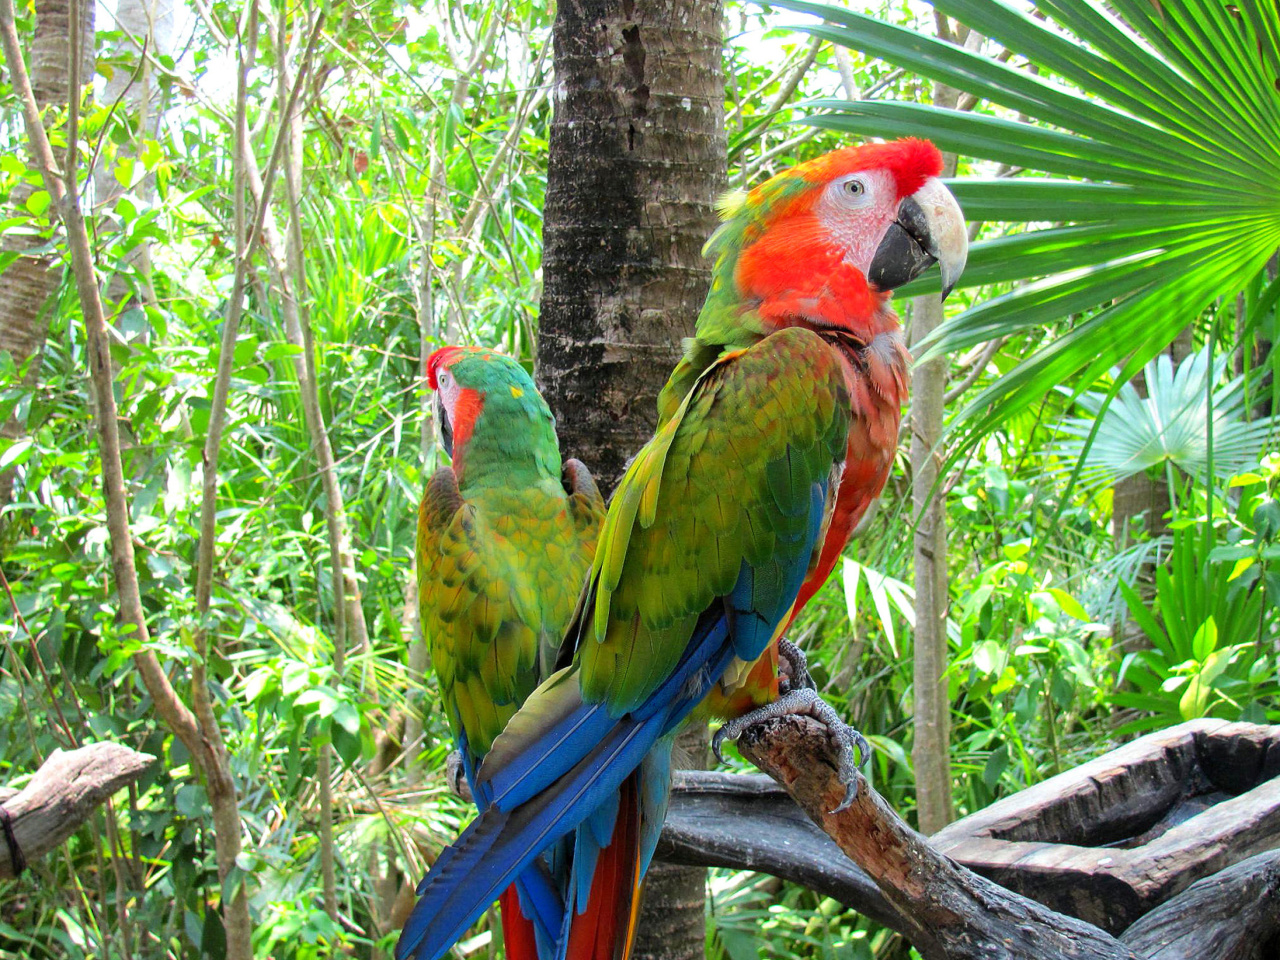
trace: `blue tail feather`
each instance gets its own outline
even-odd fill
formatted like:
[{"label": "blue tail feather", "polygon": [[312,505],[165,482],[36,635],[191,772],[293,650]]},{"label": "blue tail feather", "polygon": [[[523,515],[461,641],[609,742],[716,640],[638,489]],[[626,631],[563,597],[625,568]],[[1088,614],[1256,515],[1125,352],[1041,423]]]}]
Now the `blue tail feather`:
[{"label": "blue tail feather", "polygon": [[[419,888],[420,897],[397,945],[396,960],[437,960],[509,883],[533,863],[538,855],[579,825],[618,792],[625,778],[650,755],[658,740],[676,729],[724,672],[735,655],[749,660],[758,656],[803,584],[811,551],[821,528],[827,485],[824,481],[811,486],[810,513],[798,537],[800,549],[788,551],[781,569],[782,590],[762,580],[758,597],[754,576],[741,576],[727,603],[718,602],[702,615],[676,668],[639,707],[621,718],[611,718],[602,704],[578,707],[534,740],[527,751],[486,780],[480,770],[481,790],[495,800],[449,849],[445,850]],[[646,869],[662,821],[658,818],[641,837],[641,866]],[[665,793],[657,793],[646,777],[644,803],[652,811],[665,810]],[[654,756],[654,776],[668,781],[669,743],[664,756]],[[563,921],[573,916],[571,906],[560,915]]]},{"label": "blue tail feather", "polygon": [[641,723],[625,721],[617,724],[612,732],[559,783],[510,813],[494,806],[486,810],[438,860],[420,890],[421,895],[397,944],[396,960],[437,960],[515,877],[531,864],[540,852],[565,834],[620,787],[623,780],[636,767],[659,734],[662,717]]}]

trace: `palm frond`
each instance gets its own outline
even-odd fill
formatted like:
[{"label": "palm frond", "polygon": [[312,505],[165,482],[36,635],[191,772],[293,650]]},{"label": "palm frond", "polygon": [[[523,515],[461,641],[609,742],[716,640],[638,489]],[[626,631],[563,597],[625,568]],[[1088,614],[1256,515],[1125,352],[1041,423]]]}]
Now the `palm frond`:
[{"label": "palm frond", "polygon": [[[1094,391],[1080,395],[1076,401],[1090,416],[1065,420],[1060,426],[1065,438],[1050,447],[1050,454],[1071,465],[1083,457],[1082,483],[1091,487],[1111,486],[1127,477],[1170,464],[1203,482],[1210,468],[1218,479],[1225,480],[1259,459],[1278,423],[1274,416],[1251,421],[1244,419],[1246,400],[1243,376],[1221,383],[1230,358],[1217,357],[1211,367],[1208,348],[1193,354],[1175,368],[1167,355],[1162,354],[1145,367],[1146,397],[1141,396],[1132,383],[1124,383],[1108,405],[1109,392]],[[1208,378],[1212,378],[1212,431],[1208,429],[1210,420]]]}]

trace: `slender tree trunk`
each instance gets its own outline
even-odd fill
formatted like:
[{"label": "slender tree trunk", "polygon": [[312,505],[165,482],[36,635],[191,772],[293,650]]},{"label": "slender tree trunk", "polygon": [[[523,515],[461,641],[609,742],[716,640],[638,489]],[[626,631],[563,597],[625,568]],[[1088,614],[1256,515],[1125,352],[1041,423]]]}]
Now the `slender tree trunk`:
[{"label": "slender tree trunk", "polygon": [[[910,453],[913,476],[912,494],[916,526],[914,536],[914,585],[915,589],[913,766],[915,771],[919,830],[927,835],[943,827],[952,820],[950,760],[949,756],[950,706],[944,674],[948,660],[946,617],[949,596],[945,504],[941,490],[936,488],[942,452],[938,445],[941,434],[948,363],[944,356],[916,368],[913,374],[911,413],[912,432]],[[916,297],[912,305],[911,338],[913,347],[942,321],[942,306],[935,295]]]},{"label": "slender tree trunk", "polygon": [[[5,317],[0,326],[0,352],[8,352],[22,376],[25,389],[33,392],[39,381],[40,364],[48,328],[50,301],[60,282],[63,268],[60,257],[47,252],[21,255],[0,273],[0,309]],[[35,31],[29,47],[31,84],[39,111],[64,109],[69,98],[70,0],[35,0]],[[94,4],[86,2],[79,5],[80,23],[81,78],[92,78],[94,66]],[[47,237],[35,232],[7,231],[0,241],[0,251],[31,250],[45,245]],[[4,217],[27,216],[27,201],[38,188],[20,180],[12,190]],[[25,421],[11,416],[0,427],[0,437],[14,441],[25,434]],[[12,499],[15,469],[0,471],[0,509]],[[63,163],[64,153],[61,148],[54,153],[59,164]]]},{"label": "slender tree trunk", "polygon": [[[680,339],[691,334],[711,276],[700,249],[716,223],[713,204],[726,179],[720,3],[689,0],[561,0],[554,27],[555,94],[544,227],[544,282],[537,357],[537,380],[554,413],[563,450],[588,462],[606,493],[616,485],[628,459],[649,439],[657,422],[656,397],[681,353]],[[650,874],[635,958],[690,958],[704,955],[704,870],[665,867]]]},{"label": "slender tree trunk", "polygon": [[[944,356],[914,368],[912,380],[910,457],[913,477],[912,492],[915,521],[914,546],[915,626],[914,637],[914,713],[912,758],[916,780],[919,830],[927,834],[942,828],[952,820],[950,754],[950,703],[943,677],[948,661],[946,619],[949,596],[945,502],[938,480],[938,468],[944,456],[939,442],[942,432],[949,361]],[[937,295],[925,295],[912,300],[910,340],[913,347],[943,321],[943,307]],[[954,110],[960,97],[958,90],[938,84],[933,91],[934,104]],[[955,154],[945,155],[945,175],[954,175],[956,164]],[[939,28],[942,34],[946,23],[942,19]]]},{"label": "slender tree trunk", "polygon": [[[138,156],[145,139],[156,139],[164,110],[165,96],[156,80],[150,57],[169,57],[173,56],[174,0],[119,0],[109,24],[121,33],[108,53],[113,57],[138,60],[138,68],[135,72],[118,66],[107,78],[103,91],[103,103],[119,103],[118,110],[134,119],[136,133],[133,142],[119,145],[111,158],[104,150],[93,173],[95,207],[107,210],[127,190],[149,201],[155,194],[155,177],[149,173],[131,188],[121,183],[115,175],[116,159]],[[142,241],[127,254],[127,261],[139,274],[141,295],[153,305],[156,299],[151,279],[150,241]],[[122,271],[112,274],[107,287],[107,301],[117,303],[130,297],[129,278]],[[99,234],[115,226],[105,217],[99,227]]]}]

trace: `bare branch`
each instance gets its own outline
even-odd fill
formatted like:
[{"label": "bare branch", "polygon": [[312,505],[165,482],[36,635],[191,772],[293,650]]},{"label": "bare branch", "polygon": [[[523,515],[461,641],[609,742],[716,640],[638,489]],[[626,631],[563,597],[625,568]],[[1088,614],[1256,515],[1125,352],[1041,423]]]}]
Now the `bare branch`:
[{"label": "bare branch", "polygon": [[946,391],[943,399],[944,405],[952,403],[966,392],[976,381],[1005,342],[1008,337],[999,337],[989,342],[971,365],[967,373],[961,381]]},{"label": "bare branch", "polygon": [[1272,850],[1255,856],[1198,882],[1144,916],[1126,930],[1120,939],[1140,955],[1155,960],[1245,960],[1274,955],[1280,933],[1280,850]]}]

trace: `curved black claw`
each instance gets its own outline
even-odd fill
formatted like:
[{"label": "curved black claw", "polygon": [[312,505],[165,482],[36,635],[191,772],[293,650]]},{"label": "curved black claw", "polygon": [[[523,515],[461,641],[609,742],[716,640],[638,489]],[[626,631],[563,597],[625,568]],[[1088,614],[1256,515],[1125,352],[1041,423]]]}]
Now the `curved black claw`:
[{"label": "curved black claw", "polygon": [[812,687],[806,686],[791,690],[771,703],[727,722],[718,729],[712,739],[712,747],[718,760],[723,760],[719,747],[726,738],[736,740],[747,728],[770,719],[790,715],[808,715],[825,725],[838,754],[837,773],[846,790],[843,800],[831,813],[836,813],[850,806],[858,794],[858,773],[870,757],[871,748],[863,735],[843,721],[832,707],[820,698]]},{"label": "curved black claw", "polygon": [[778,650],[780,658],[786,662],[788,669],[781,679],[779,687],[781,693],[786,694],[793,690],[805,688],[816,690],[816,684],[813,680],[807,668],[807,657],[798,646],[785,638],[780,638],[778,642]]},{"label": "curved black claw", "polygon": [[723,742],[727,736],[727,729],[728,725],[726,724],[717,729],[712,737],[711,746],[712,750],[717,762],[724,763],[725,759],[723,756],[721,747]]}]

